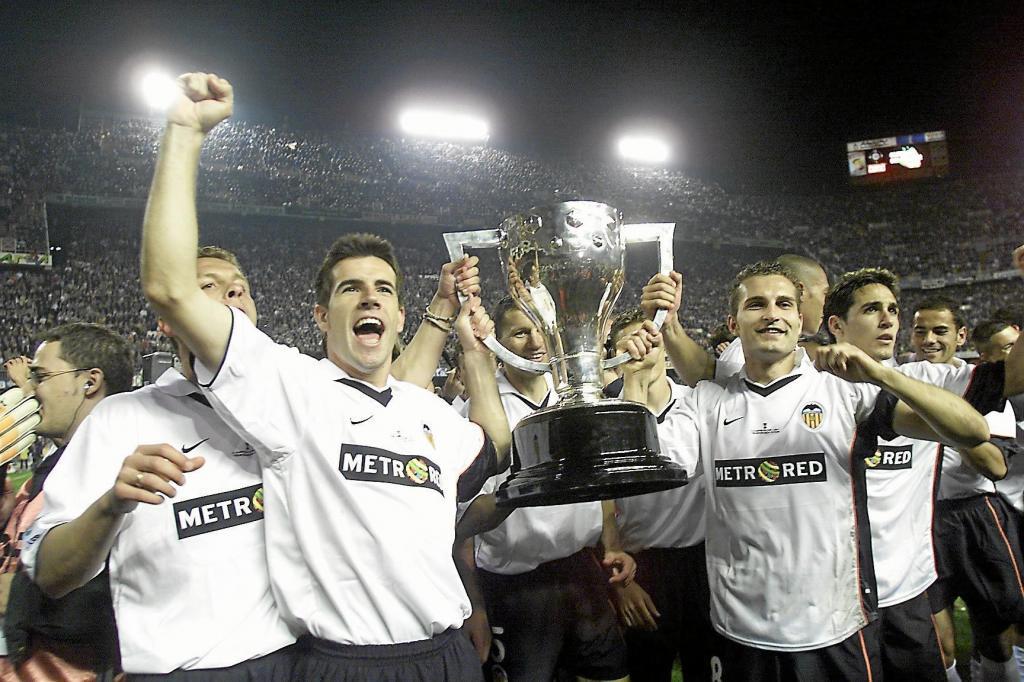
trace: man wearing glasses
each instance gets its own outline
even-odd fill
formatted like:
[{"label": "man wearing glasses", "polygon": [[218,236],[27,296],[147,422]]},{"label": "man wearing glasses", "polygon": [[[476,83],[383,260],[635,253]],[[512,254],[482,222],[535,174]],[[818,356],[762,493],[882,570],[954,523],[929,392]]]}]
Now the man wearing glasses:
[{"label": "man wearing glasses", "polygon": [[36,434],[51,439],[57,448],[35,467],[32,477],[19,493],[14,511],[6,527],[7,545],[0,568],[0,603],[6,603],[3,626],[6,643],[6,657],[0,659],[0,670],[9,675],[13,667],[22,679],[41,677],[48,679],[80,679],[87,673],[101,674],[118,668],[117,640],[106,572],[61,599],[47,600],[23,571],[15,572],[22,544],[21,535],[42,508],[44,482],[63,455],[65,447],[94,408],[107,397],[130,390],[135,356],[128,342],[104,326],[72,322],[46,332],[28,368],[28,390],[33,390],[40,405],[40,420]]}]

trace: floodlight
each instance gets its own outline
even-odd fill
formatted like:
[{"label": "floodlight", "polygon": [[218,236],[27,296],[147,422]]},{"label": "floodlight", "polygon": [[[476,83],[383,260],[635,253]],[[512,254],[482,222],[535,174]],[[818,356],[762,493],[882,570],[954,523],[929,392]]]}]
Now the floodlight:
[{"label": "floodlight", "polygon": [[668,161],[670,154],[669,145],[661,139],[651,136],[630,135],[620,138],[618,144],[619,154],[625,159],[645,163],[662,163]]},{"label": "floodlight", "polygon": [[480,117],[464,113],[439,109],[411,108],[402,112],[399,118],[399,125],[402,131],[410,135],[440,139],[474,141],[486,141],[489,136],[489,127],[487,122]]},{"label": "floodlight", "polygon": [[175,80],[166,74],[158,72],[150,72],[141,79],[140,86],[141,95],[148,107],[153,110],[163,110],[169,107],[180,90]]}]

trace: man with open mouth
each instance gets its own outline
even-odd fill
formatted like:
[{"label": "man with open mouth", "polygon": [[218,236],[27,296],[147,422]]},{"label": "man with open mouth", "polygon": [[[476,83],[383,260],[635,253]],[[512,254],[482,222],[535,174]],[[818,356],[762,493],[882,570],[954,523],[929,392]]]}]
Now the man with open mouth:
[{"label": "man with open mouth", "polygon": [[353,234],[343,236],[330,248],[316,277],[314,318],[325,339],[326,358],[319,361],[270,340],[243,314],[208,299],[195,284],[194,256],[197,240],[195,185],[200,150],[207,133],[232,113],[233,93],[229,82],[212,74],[194,73],[181,77],[182,93],[169,112],[144,223],[142,257],[143,290],[155,309],[178,331],[196,357],[196,378],[216,411],[253,447],[263,468],[265,521],[271,582],[281,614],[295,630],[308,632],[308,650],[300,661],[296,679],[480,679],[482,672],[471,642],[459,631],[472,610],[451,555],[455,534],[456,501],[474,495],[486,479],[507,467],[511,437],[495,385],[493,358],[480,341],[493,327],[477,297],[471,297],[454,320],[437,317],[436,324],[455,328],[464,350],[465,379],[472,401],[468,422],[428,390],[392,377],[392,353],[406,316],[401,301],[401,273],[390,245],[381,237]]}]

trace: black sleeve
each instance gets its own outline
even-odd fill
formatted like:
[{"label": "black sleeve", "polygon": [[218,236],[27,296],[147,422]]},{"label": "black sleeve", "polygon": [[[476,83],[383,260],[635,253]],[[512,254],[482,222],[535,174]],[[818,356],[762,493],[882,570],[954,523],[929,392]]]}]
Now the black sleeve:
[{"label": "black sleeve", "polygon": [[974,370],[968,387],[963,396],[980,414],[987,414],[994,411],[1002,411],[1005,404],[1003,395],[1005,382],[1005,363],[1001,361],[996,363],[988,362],[979,364]]},{"label": "black sleeve", "polygon": [[874,408],[866,420],[860,425],[868,432],[883,440],[895,440],[899,435],[893,428],[894,412],[898,400],[896,396],[886,391],[881,391],[876,399]]},{"label": "black sleeve", "polygon": [[490,438],[485,435],[483,445],[477,456],[465,471],[460,475],[457,486],[457,502],[466,502],[474,498],[482,488],[487,479],[498,474],[498,459],[496,450]]}]

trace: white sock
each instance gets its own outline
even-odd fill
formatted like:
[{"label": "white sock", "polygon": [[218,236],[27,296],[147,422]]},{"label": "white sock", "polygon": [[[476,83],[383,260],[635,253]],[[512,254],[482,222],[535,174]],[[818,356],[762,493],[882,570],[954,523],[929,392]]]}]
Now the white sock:
[{"label": "white sock", "polygon": [[1020,682],[1020,676],[1017,669],[1017,664],[1013,657],[1004,662],[996,661],[989,659],[985,657],[981,657],[981,677],[977,679],[987,682]]},{"label": "white sock", "polygon": [[956,669],[956,663],[955,658],[946,670],[946,677],[948,682],[962,682],[962,681]]}]

